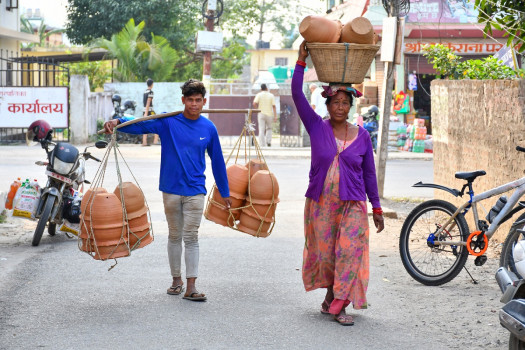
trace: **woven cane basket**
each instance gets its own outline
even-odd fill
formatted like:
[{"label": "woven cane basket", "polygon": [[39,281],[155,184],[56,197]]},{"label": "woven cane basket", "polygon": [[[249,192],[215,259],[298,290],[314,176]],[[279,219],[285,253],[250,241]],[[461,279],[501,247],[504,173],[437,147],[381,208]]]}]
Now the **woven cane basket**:
[{"label": "woven cane basket", "polygon": [[378,45],[356,44],[344,43],[307,43],[306,45],[313,62],[319,81],[330,83],[358,84],[363,82],[366,74],[380,46]]}]

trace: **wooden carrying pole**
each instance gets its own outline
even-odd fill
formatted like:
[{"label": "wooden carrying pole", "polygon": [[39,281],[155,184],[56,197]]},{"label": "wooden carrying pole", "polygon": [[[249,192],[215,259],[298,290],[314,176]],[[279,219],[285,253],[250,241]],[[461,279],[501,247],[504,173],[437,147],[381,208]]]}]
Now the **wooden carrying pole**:
[{"label": "wooden carrying pole", "polygon": [[[165,113],[153,115],[148,116],[134,119],[118,125],[114,128],[117,129],[129,125],[140,122],[148,120],[174,116],[183,113],[183,111],[174,111],[176,112]],[[252,113],[258,113],[261,111],[258,109],[206,109],[201,111],[204,113],[228,113],[232,114],[237,113],[248,113],[250,116],[250,122]],[[104,134],[106,130],[102,129],[97,132],[97,134]]]}]

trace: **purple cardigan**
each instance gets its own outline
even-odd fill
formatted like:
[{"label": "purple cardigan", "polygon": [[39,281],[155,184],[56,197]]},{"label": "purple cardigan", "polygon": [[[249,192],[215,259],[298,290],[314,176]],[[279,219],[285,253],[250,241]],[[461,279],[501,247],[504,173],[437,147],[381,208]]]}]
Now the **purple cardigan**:
[{"label": "purple cardigan", "polygon": [[[331,125],[328,120],[323,120],[311,107],[303,93],[302,88],[304,72],[304,67],[296,65],[292,79],[292,96],[299,115],[311,139],[311,167],[309,177],[310,179],[308,189],[305,196],[319,202],[328,170],[337,152],[337,146]],[[380,208],[372,144],[368,132],[360,126],[356,139],[340,154],[340,180],[339,195],[341,200],[366,201],[367,194],[373,208]]]}]

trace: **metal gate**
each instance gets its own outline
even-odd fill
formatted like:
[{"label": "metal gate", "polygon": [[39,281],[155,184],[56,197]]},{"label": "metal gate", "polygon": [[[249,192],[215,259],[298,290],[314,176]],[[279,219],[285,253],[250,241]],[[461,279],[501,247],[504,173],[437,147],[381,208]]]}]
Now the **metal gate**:
[{"label": "metal gate", "polygon": [[[31,87],[37,87],[41,88],[50,87],[66,87],[68,97],[69,95],[69,68],[58,63],[51,59],[31,56],[18,56],[20,54],[0,49],[0,104],[4,96],[8,95],[8,88]],[[27,128],[13,127],[0,127],[0,144],[5,144],[22,143],[26,141],[25,136]],[[69,103],[68,101],[67,112],[67,127],[59,129],[54,128],[53,139],[59,141],[69,141],[70,134],[69,129]]]}]

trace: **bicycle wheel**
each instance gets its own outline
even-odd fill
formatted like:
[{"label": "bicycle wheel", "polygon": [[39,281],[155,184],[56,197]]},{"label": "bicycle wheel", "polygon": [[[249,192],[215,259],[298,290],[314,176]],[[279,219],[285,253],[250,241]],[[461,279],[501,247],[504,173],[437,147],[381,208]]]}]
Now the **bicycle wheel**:
[{"label": "bicycle wheel", "polygon": [[516,243],[521,240],[525,239],[525,235],[516,230],[521,229],[525,226],[524,224],[517,224],[515,223],[525,219],[525,213],[521,214],[510,229],[505,240],[503,244],[502,250],[500,258],[500,266],[504,267],[513,272],[517,275],[520,279],[523,278],[518,272],[515,267],[513,256],[513,250]]},{"label": "bicycle wheel", "polygon": [[434,234],[447,222],[457,209],[453,204],[440,200],[431,200],[423,203],[413,209],[406,219],[402,228],[399,242],[401,259],[406,270],[415,280],[425,285],[435,286],[447,283],[457,276],[465,264],[468,256],[467,246],[457,245],[440,245],[432,244],[431,241],[457,241],[466,242],[469,234],[468,224],[462,214],[455,217],[454,224],[451,229],[447,231],[443,230],[439,236]]}]

